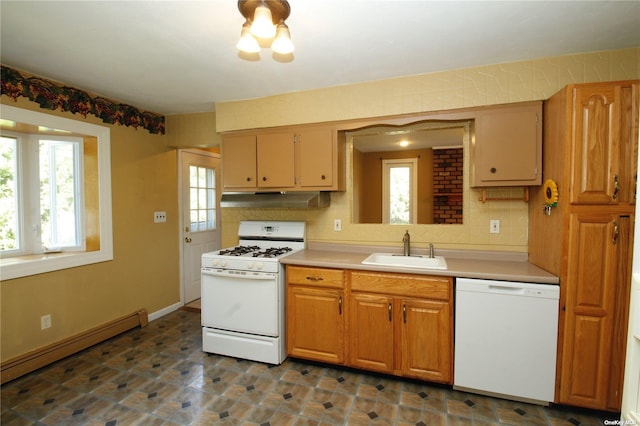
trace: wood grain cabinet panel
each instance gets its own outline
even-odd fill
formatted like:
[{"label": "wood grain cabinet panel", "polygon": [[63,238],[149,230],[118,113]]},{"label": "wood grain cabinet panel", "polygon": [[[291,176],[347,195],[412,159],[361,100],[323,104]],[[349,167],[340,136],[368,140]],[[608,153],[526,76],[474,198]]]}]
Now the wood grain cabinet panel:
[{"label": "wood grain cabinet panel", "polygon": [[452,383],[453,331],[452,278],[419,275],[355,271],[348,271],[351,294],[346,308],[350,311],[346,336],[351,345],[347,362],[350,366],[425,380],[444,383]]},{"label": "wood grain cabinet panel", "polygon": [[348,362],[350,366],[367,370],[393,374],[394,346],[393,320],[394,316],[393,307],[394,302],[393,298],[384,295],[362,294],[355,293],[350,297],[349,304],[350,320],[348,340],[350,344],[350,354]]},{"label": "wood grain cabinet panel", "polygon": [[452,325],[452,311],[450,303],[438,301],[411,299],[401,299],[402,316],[401,331],[401,371],[404,376],[445,383],[452,383],[452,351],[453,345],[451,329]]},{"label": "wood grain cabinet panel", "polygon": [[316,361],[327,362],[335,364],[343,364],[345,355],[344,342],[344,294],[342,289],[344,272],[340,270],[291,266],[286,269],[287,278],[286,291],[286,345],[288,355]]},{"label": "wood grain cabinet panel", "polygon": [[631,141],[634,136],[637,142],[637,124],[634,129],[632,116],[634,108],[637,108],[637,93],[634,95],[634,85],[612,85],[594,84],[573,87],[573,118],[572,123],[573,144],[572,167],[573,184],[571,193],[571,202],[575,204],[596,204],[601,205],[635,201],[636,160],[634,145]]},{"label": "wood grain cabinet panel", "polygon": [[560,299],[556,402],[599,410],[620,411],[628,315],[635,208],[635,196],[637,165],[639,80],[569,85],[546,101],[544,108],[544,176],[557,182],[559,193],[558,205],[546,214],[541,208],[546,200],[541,187],[531,191],[529,226],[529,261],[558,276],[560,280]]}]

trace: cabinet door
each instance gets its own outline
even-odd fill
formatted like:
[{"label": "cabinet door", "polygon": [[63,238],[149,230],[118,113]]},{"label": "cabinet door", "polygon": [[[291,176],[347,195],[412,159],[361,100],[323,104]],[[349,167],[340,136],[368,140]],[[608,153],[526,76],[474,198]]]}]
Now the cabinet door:
[{"label": "cabinet door", "polygon": [[573,90],[573,125],[572,134],[573,156],[572,166],[573,188],[571,192],[571,202],[575,204],[614,204],[635,202],[637,144],[638,138],[637,132],[638,124],[637,108],[638,96],[638,85],[593,84],[576,86]]},{"label": "cabinet door", "polygon": [[352,293],[348,307],[350,313],[349,322],[349,336],[350,348],[348,365],[354,367],[375,371],[389,373],[393,373],[393,358],[394,339],[393,328],[393,298],[382,295]]},{"label": "cabinet door", "polygon": [[[569,233],[568,264],[566,281],[562,284],[565,288],[564,305],[560,312],[564,333],[561,359],[559,400],[563,403],[597,409],[606,409],[610,382],[612,357],[623,356],[624,351],[613,347],[612,340],[614,326],[616,287],[621,286],[629,286],[624,277],[619,276],[617,264],[621,250],[628,252],[628,238],[621,239],[620,232],[630,233],[629,218],[603,213],[577,213],[570,216]],[[621,305],[620,309],[628,309]]]},{"label": "cabinet door", "polygon": [[500,108],[492,108],[478,113],[475,122],[475,141],[473,147],[473,163],[472,186],[480,187],[485,186],[510,186],[537,185],[541,184],[542,108],[541,102],[536,102]]},{"label": "cabinet door", "polygon": [[299,186],[306,188],[313,187],[321,188],[330,187],[334,184],[333,179],[334,173],[334,160],[332,130],[331,128],[322,128],[318,129],[307,129],[300,133],[296,136],[299,152]]},{"label": "cabinet door", "polygon": [[636,204],[637,180],[637,169],[640,111],[640,84],[635,84],[623,85],[621,88],[621,122],[620,126],[621,132],[620,138],[621,142],[620,157],[621,161],[619,174],[620,188],[618,199],[620,203]]},{"label": "cabinet door", "polygon": [[419,300],[414,299],[402,299],[401,349],[401,369],[404,376],[445,383],[452,383],[452,323],[452,311],[449,303],[445,302]]},{"label": "cabinet door", "polygon": [[256,176],[256,139],[255,135],[243,135],[239,136],[225,136],[222,143],[223,188],[227,189],[248,189],[257,187]]},{"label": "cabinet door", "polygon": [[262,134],[257,135],[257,175],[259,188],[289,188],[295,186],[295,149],[293,136],[293,132],[282,132],[284,133]]},{"label": "cabinet door", "polygon": [[311,360],[340,364],[344,363],[344,344],[343,295],[341,290],[310,288],[294,286],[287,286],[286,344],[288,355]]}]

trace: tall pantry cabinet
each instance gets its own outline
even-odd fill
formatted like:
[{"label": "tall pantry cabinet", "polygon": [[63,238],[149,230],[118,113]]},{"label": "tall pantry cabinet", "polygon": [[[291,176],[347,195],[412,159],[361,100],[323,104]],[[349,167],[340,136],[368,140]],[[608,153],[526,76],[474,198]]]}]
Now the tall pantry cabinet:
[{"label": "tall pantry cabinet", "polygon": [[[638,127],[639,80],[569,85],[546,101],[544,107],[543,186],[533,189],[530,200],[529,261],[559,276],[561,285],[556,391],[555,402],[603,410],[620,411],[627,327],[636,193]],[[545,183],[550,179],[556,183],[558,192],[557,206],[544,209],[545,204],[552,204],[554,185]]]}]

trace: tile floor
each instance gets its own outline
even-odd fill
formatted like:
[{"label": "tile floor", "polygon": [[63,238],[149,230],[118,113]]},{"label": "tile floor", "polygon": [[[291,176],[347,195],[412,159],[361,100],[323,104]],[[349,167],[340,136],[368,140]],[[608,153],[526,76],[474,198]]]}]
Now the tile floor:
[{"label": "tile floor", "polygon": [[605,419],[620,418],[613,414],[589,412],[565,408],[546,408],[454,391],[449,387],[358,372],[352,370],[292,360],[275,366],[203,353],[201,349],[200,315],[196,312],[180,310],[154,321],[142,329],[135,329],[2,386],[0,425],[17,425],[226,425],[485,425],[509,424],[516,425],[602,425]]}]

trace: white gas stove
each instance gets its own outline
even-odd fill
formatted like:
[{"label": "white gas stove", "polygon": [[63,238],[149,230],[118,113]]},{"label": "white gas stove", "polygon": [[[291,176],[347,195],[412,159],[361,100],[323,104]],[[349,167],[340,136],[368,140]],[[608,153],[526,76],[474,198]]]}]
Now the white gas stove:
[{"label": "white gas stove", "polygon": [[239,246],[202,254],[202,288],[201,311],[203,331],[203,351],[279,365],[286,358],[284,308],[285,300],[284,267],[278,259],[305,248],[305,233],[306,227],[304,222],[242,221],[239,227]]}]

